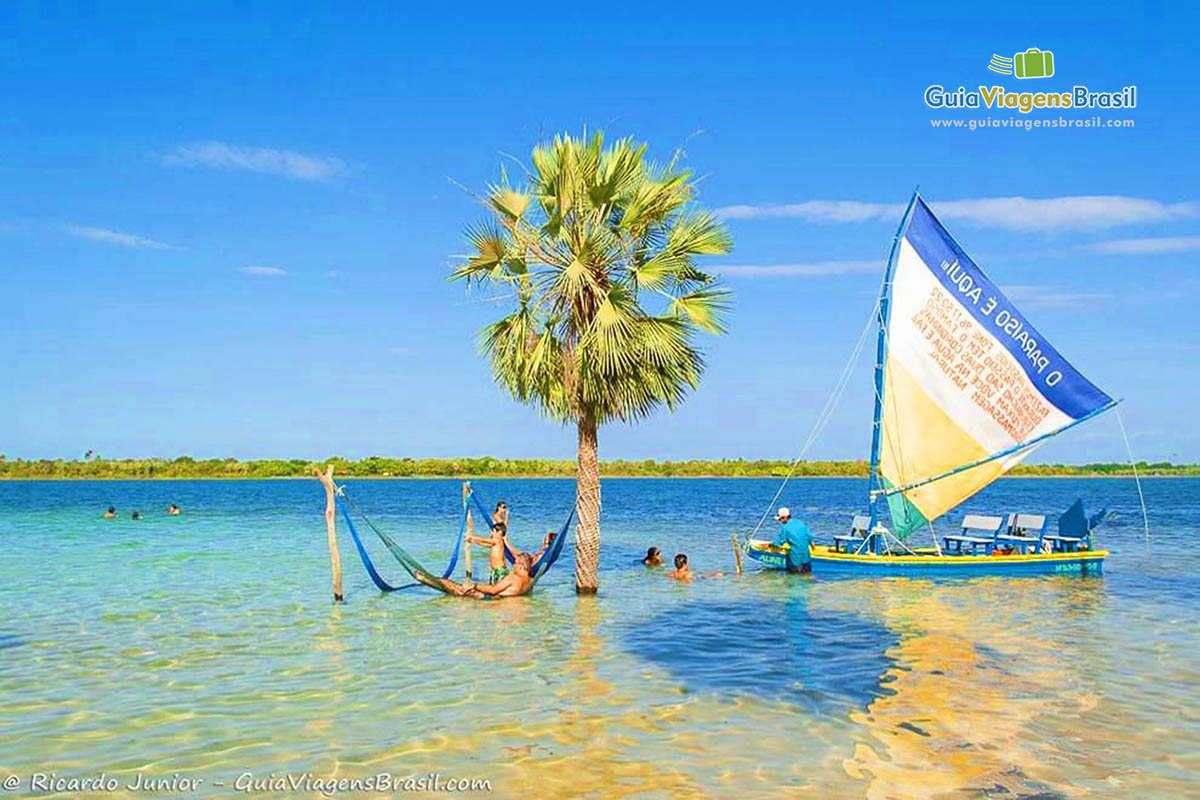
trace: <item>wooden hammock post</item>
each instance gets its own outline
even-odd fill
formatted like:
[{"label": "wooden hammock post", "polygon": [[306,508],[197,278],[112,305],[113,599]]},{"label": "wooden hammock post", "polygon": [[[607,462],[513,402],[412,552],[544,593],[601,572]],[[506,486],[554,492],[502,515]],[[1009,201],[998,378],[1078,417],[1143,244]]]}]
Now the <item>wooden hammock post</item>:
[{"label": "wooden hammock post", "polygon": [[325,520],[328,544],[330,552],[332,576],[332,589],[335,602],[340,602],[344,600],[342,585],[342,574],[340,556],[336,533],[336,512],[335,489],[333,481],[333,472],[334,468],[331,463],[323,474],[317,466],[313,468],[324,487],[326,496]]},{"label": "wooden hammock post", "polygon": [[466,516],[466,522],[465,535],[463,541],[463,552],[465,575],[467,581],[473,580],[472,557],[472,549],[468,537],[474,536],[473,519],[469,509],[470,487],[470,482],[464,482],[462,488],[462,500],[464,512]]},{"label": "wooden hammock post", "polygon": [[736,571],[738,575],[742,574],[742,556],[736,532],[732,533],[732,542],[736,565]]}]

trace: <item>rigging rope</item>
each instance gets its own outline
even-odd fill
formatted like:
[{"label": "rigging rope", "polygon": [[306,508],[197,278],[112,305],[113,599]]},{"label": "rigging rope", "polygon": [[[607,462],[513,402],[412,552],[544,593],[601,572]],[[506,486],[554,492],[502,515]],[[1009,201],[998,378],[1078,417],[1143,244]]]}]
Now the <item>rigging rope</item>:
[{"label": "rigging rope", "polygon": [[1136,485],[1144,523],[1144,538],[1146,555],[1149,556],[1150,540],[1150,534],[1147,511],[1142,487],[1136,463],[1134,459],[1130,442],[1123,421],[1123,416],[1118,405],[1116,409],[1116,414],[1119,426],[1126,446]]},{"label": "rigging rope", "polygon": [[789,470],[780,486],[748,538],[753,538],[762,526],[793,475],[797,467],[831,418],[849,382],[850,375],[860,355],[868,333],[879,309],[878,299],[866,322],[850,357],[834,385],[833,389],[816,421],[800,453],[791,463]]}]

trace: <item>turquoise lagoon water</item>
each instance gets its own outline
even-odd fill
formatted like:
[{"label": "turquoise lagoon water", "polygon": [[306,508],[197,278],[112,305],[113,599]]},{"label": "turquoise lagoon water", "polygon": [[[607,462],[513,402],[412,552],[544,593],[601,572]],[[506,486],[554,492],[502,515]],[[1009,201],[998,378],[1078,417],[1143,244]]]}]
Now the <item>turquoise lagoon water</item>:
[{"label": "turquoise lagoon water", "polygon": [[[938,581],[808,579],[758,571],[681,587],[636,564],[647,545],[688,553],[699,572],[732,568],[731,531],[753,524],[778,485],[774,480],[606,480],[601,595],[576,599],[569,551],[528,599],[480,604],[417,590],[384,596],[372,588],[342,528],[347,602],[331,604],[320,487],[307,481],[17,482],[0,486],[0,778],[15,774],[28,794],[31,773],[118,778],[116,792],[66,792],[73,796],[146,796],[124,787],[141,776],[199,779],[198,788],[155,796],[247,796],[246,779],[427,775],[490,780],[490,797],[1076,797],[1178,797],[1196,791],[1200,760],[1200,567],[1197,560],[1200,479],[1146,481],[1153,541],[1147,558],[1136,492],[1128,480],[1002,480],[958,511],[1061,511],[1077,496],[1121,514],[1101,531],[1111,554],[1104,576]],[[379,524],[430,564],[445,564],[460,502],[456,481],[351,481],[351,492]],[[477,480],[482,496],[511,503],[513,539],[531,545],[560,524],[574,497],[569,480]],[[792,481],[783,497],[827,541],[861,505],[862,480]],[[382,571],[394,581],[404,577],[377,542],[370,542]],[[123,513],[116,521],[98,518],[109,502]],[[184,517],[162,515],[167,502],[180,503]],[[351,789],[338,796],[381,796]]]}]

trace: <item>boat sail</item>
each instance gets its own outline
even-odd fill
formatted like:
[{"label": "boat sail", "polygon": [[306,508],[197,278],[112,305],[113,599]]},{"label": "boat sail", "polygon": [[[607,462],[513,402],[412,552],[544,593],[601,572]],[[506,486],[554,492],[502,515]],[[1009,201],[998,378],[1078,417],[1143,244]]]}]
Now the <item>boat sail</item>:
[{"label": "boat sail", "polygon": [[[870,515],[856,516],[848,534],[834,537],[834,546],[813,545],[810,552],[813,572],[920,576],[1099,572],[1107,552],[1093,548],[1091,532],[1105,513],[1085,518],[1081,502],[1059,517],[1057,532],[1048,531],[1045,516],[1012,510],[1007,517],[967,515],[960,535],[946,535],[944,550],[933,531],[933,521],[989,485],[1050,438],[1117,405],[1116,401],[1081,374],[1048,342],[958,244],[918,194],[914,193],[893,242],[877,307],[878,334],[874,380],[874,409],[868,490]],[[748,556],[772,568],[786,568],[794,560],[785,545],[754,538],[766,514],[744,544]],[[910,534],[925,527],[933,534],[932,548],[911,545]],[[878,519],[881,505],[890,512],[890,528]]]},{"label": "boat sail", "polygon": [[963,250],[918,195],[914,194],[896,237],[880,299],[875,411],[871,453],[871,509],[879,497],[886,497],[894,534],[901,540],[987,486],[1053,436],[1117,404],[1073,367],[1033,326]]}]

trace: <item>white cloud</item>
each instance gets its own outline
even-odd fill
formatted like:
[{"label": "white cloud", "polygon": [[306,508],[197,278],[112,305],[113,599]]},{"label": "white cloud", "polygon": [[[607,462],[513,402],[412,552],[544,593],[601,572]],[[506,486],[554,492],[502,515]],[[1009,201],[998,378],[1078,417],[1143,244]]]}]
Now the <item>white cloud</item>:
[{"label": "white cloud", "polygon": [[303,180],[320,181],[334,177],[344,172],[346,164],[338,158],[309,155],[294,151],[259,147],[243,147],[215,141],[205,141],[181,146],[161,159],[163,164],[169,166],[202,167],[230,170],[245,170]]},{"label": "white cloud", "polygon": [[274,277],[287,276],[289,273],[283,269],[271,266],[263,266],[251,265],[240,268],[239,271],[248,275],[264,277]]},{"label": "white cloud", "polygon": [[1112,295],[1103,293],[1095,293],[1075,292],[1059,287],[1043,285],[1011,285],[1000,287],[1007,297],[1021,307],[1073,307],[1093,304],[1111,299]]},{"label": "white cloud", "polygon": [[93,241],[133,248],[137,248],[167,250],[178,249],[177,247],[152,239],[135,235],[98,227],[86,226],[66,226],[66,231],[72,235]]},{"label": "white cloud", "polygon": [[1167,203],[1148,199],[1117,196],[1069,196],[1054,198],[1033,199],[1021,197],[973,199],[931,204],[935,212],[942,219],[963,219],[980,225],[1021,230],[1054,230],[1107,228],[1123,225],[1167,222],[1200,215],[1200,204],[1191,202]]},{"label": "white cloud", "polygon": [[741,219],[767,217],[784,217],[799,218],[814,222],[833,223],[860,222],[878,219],[898,219],[905,209],[904,204],[885,204],[854,201],[808,201],[803,203],[776,205],[730,205],[718,209],[717,214],[726,219]]},{"label": "white cloud", "polygon": [[709,265],[712,271],[731,278],[809,277],[816,277],[858,273],[883,272],[884,260],[876,260],[837,260],[816,262],[767,265]]},{"label": "white cloud", "polygon": [[1200,236],[1186,236],[1182,237],[1153,237],[1104,241],[1081,248],[1094,253],[1118,255],[1150,255],[1200,250]]},{"label": "white cloud", "polygon": [[[982,226],[1021,230],[1079,230],[1098,229],[1134,224],[1159,223],[1200,216],[1200,204],[1193,202],[1166,203],[1156,200],[1112,195],[1049,197],[1045,198],[1006,197],[966,199],[929,203],[942,220],[962,220]],[[903,205],[845,201],[808,201],[796,204],[774,205],[732,205],[718,209],[718,214],[727,219],[786,217],[821,223],[840,223],[899,219]]]}]

